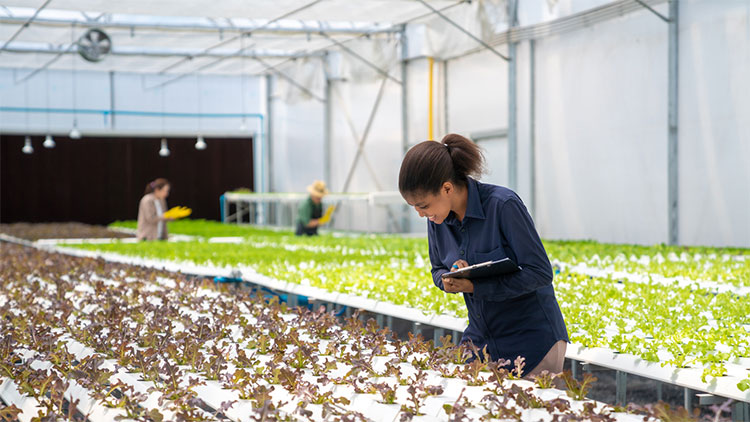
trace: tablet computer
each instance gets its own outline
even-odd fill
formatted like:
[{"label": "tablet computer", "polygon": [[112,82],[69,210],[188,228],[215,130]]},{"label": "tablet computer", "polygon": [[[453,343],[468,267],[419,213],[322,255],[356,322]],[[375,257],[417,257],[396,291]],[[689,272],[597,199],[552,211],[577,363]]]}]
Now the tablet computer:
[{"label": "tablet computer", "polygon": [[493,261],[489,261],[462,268],[455,271],[443,274],[442,277],[460,278],[471,279],[496,276],[506,274],[512,273],[521,269],[518,265],[509,258],[504,258],[504,259]]}]

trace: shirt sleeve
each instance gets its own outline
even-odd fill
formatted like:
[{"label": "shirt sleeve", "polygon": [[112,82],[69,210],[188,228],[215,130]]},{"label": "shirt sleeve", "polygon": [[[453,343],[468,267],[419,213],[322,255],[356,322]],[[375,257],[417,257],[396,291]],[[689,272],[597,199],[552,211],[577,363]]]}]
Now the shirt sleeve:
[{"label": "shirt sleeve", "polygon": [[516,262],[522,269],[513,273],[491,278],[483,278],[479,280],[472,280],[474,285],[474,296],[479,299],[491,301],[502,301],[526,294],[551,284],[553,277],[551,265],[532,220],[524,205],[518,199],[512,199],[505,202],[500,213],[500,229],[502,234],[516,258]]},{"label": "shirt sleeve", "polygon": [[303,226],[307,226],[312,218],[312,211],[311,200],[307,199],[300,205],[298,212],[297,221],[301,223]]},{"label": "shirt sleeve", "polygon": [[442,279],[442,274],[449,272],[448,268],[444,266],[439,257],[440,256],[437,250],[435,236],[436,238],[435,229],[432,224],[428,224],[428,232],[429,256],[431,264],[431,271],[434,284],[440,289],[444,291],[444,287]]}]

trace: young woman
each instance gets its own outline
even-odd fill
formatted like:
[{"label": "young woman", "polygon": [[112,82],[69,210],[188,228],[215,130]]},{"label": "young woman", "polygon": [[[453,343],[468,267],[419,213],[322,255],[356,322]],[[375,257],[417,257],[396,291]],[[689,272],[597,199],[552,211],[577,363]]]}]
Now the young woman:
[{"label": "young woman", "polygon": [[145,193],[140,201],[139,205],[136,236],[138,240],[166,240],[168,236],[166,222],[173,220],[162,216],[167,210],[166,198],[169,196],[170,187],[169,180],[162,178],[158,178],[146,185]]},{"label": "young woman", "polygon": [[[525,377],[532,377],[544,370],[557,373],[562,371],[568,336],[564,321],[554,293],[552,268],[533,222],[519,196],[508,188],[479,182],[470,176],[479,177],[484,169],[483,156],[478,146],[463,136],[450,133],[440,142],[426,141],[412,147],[404,157],[399,174],[399,190],[406,201],[420,216],[428,218],[429,253],[434,284],[446,293],[462,293],[468,310],[469,324],[463,335],[462,342],[470,341],[481,350],[485,345],[492,360],[506,359],[512,362],[519,356],[525,357]],[[520,271],[495,277],[471,280],[441,277],[448,272],[474,264],[508,257],[521,267]]]}]

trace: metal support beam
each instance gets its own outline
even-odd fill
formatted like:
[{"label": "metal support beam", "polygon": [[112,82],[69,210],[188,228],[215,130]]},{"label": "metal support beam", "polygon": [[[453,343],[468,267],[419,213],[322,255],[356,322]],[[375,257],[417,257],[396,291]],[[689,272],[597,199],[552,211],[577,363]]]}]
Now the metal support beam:
[{"label": "metal support beam", "polygon": [[445,335],[445,330],[442,328],[437,328],[437,326],[434,330],[433,338],[434,340],[434,344],[437,346],[441,345],[440,339]]},{"label": "metal support beam", "polygon": [[385,86],[387,82],[387,78],[384,77],[382,81],[377,95],[365,128],[363,133],[359,141],[357,151],[342,188],[342,192],[347,192],[355,171],[359,158],[364,154],[364,145],[366,141],[373,123],[375,115],[376,115],[383,95]]},{"label": "metal support beam", "polygon": [[449,113],[450,109],[449,104],[449,92],[448,69],[448,61],[444,60],[443,59],[441,68],[442,72],[443,82],[443,99],[442,97],[443,105],[443,124],[444,134],[450,133],[449,124]]},{"label": "metal support beam", "polygon": [[510,58],[504,55],[498,51],[493,47],[470,32],[438,10],[424,0],[416,0],[420,3],[451,25],[460,31],[499,57],[509,62]]},{"label": "metal support beam", "polygon": [[341,42],[332,37],[324,32],[319,33],[327,39],[353,57],[357,59],[365,64],[369,67],[377,72],[381,75],[399,84],[403,83],[402,82],[389,74],[388,71],[381,68],[359,54]]},{"label": "metal support beam", "polygon": [[535,80],[536,76],[535,67],[535,40],[529,40],[529,65],[530,69],[529,82],[530,86],[529,99],[529,150],[529,167],[530,185],[529,208],[532,218],[536,218],[536,127],[536,115],[535,111],[536,85]]},{"label": "metal support beam", "polygon": [[51,0],[46,0],[40,7],[36,9],[32,16],[30,16],[14,34],[7,40],[5,42],[1,48],[0,46],[0,53],[5,50],[8,45],[26,28],[30,25],[42,10],[49,4]]},{"label": "metal support beam", "polygon": [[267,69],[288,82],[292,85],[316,100],[321,102],[325,102],[325,99],[317,95],[304,86],[299,83],[292,78],[276,67],[259,58],[255,58],[256,62],[257,61]]},{"label": "metal support beam", "polygon": [[665,22],[670,22],[670,19],[666,17],[647,4],[641,0],[633,0],[642,6],[661,19]]},{"label": "metal support beam", "polygon": [[64,55],[72,51],[74,47],[77,48],[77,45],[74,43],[70,43],[68,47],[64,50],[59,52],[52,58],[40,67],[31,72],[22,78],[15,81],[15,85],[22,83],[36,75],[50,66]]},{"label": "metal support beam", "polygon": [[[508,184],[511,190],[518,190],[518,184],[517,173],[518,164],[517,118],[517,42],[509,42],[508,47],[509,57],[507,61],[508,65],[508,173]],[[517,26],[517,10],[518,0],[509,0],[508,5],[509,26],[513,27]]]},{"label": "metal support beam", "polygon": [[116,102],[115,97],[115,72],[110,70],[109,74],[110,96],[110,127],[115,130],[115,106]]},{"label": "metal support beam", "polygon": [[[157,21],[150,15],[107,13],[100,15],[95,19],[90,19],[82,12],[66,10],[64,16],[59,14],[60,9],[47,9],[45,13],[33,18],[35,26],[64,27],[73,24],[83,27],[128,29],[134,32],[141,29],[164,31],[181,31],[211,33],[229,33],[254,32],[288,34],[317,34],[322,31],[335,34],[364,35],[399,32],[399,29],[390,24],[365,24],[342,21],[306,21],[292,20],[278,21],[272,24],[259,19],[233,18],[207,18],[170,16],[168,21]],[[33,13],[33,8],[12,7],[0,9],[0,23],[16,24],[26,22]]]},{"label": "metal support beam", "polygon": [[267,187],[266,191],[274,191],[273,174],[274,167],[273,164],[273,125],[274,121],[273,106],[273,75],[266,75],[266,125],[266,134],[265,138],[266,148],[266,157],[265,157],[267,177]]},{"label": "metal support beam", "polygon": [[679,241],[679,203],[678,199],[679,187],[678,154],[678,112],[679,86],[678,81],[679,59],[679,0],[669,0],[668,61],[668,240],[670,245],[676,245]]},{"label": "metal support beam", "polygon": [[574,359],[571,359],[571,369],[572,377],[575,379],[579,378],[578,377],[578,361]]},{"label": "metal support beam", "polygon": [[693,393],[691,389],[686,387],[683,390],[684,401],[683,404],[684,408],[688,410],[688,412],[692,412],[693,400]]},{"label": "metal support beam", "polygon": [[[406,30],[404,25],[400,34],[401,58],[401,124],[402,135],[401,144],[401,155],[400,159],[405,155],[409,148],[408,93],[408,40],[406,34]],[[402,227],[404,232],[410,232],[410,228],[409,207],[405,204],[402,206],[403,210]]]},{"label": "metal support beam", "polygon": [[616,371],[616,404],[622,406],[627,405],[627,373],[620,371]]},{"label": "metal support beam", "polygon": [[656,388],[657,402],[663,400],[663,384],[662,382],[656,381],[657,383]]},{"label": "metal support beam", "polygon": [[[285,13],[267,22],[254,30],[244,31],[239,34],[221,41],[204,49],[203,52],[206,53],[214,49],[230,43],[244,36],[252,34],[253,31],[262,29],[272,24],[313,6],[323,0],[315,0],[300,7]],[[167,66],[157,73],[161,74],[192,59],[191,57],[186,57]],[[222,58],[210,64],[215,64],[225,59]],[[188,72],[189,74],[194,72]],[[240,53],[242,53],[241,49]]]},{"label": "metal support beam", "polygon": [[469,138],[475,142],[491,139],[502,138],[507,138],[508,134],[508,129],[494,129],[492,130],[488,130],[473,132],[469,133]]},{"label": "metal support beam", "polygon": [[696,395],[698,399],[698,404],[701,406],[707,406],[712,405],[721,404],[727,401],[729,399],[722,397],[718,396],[708,393],[700,393]]},{"label": "metal support beam", "polygon": [[738,402],[733,405],[732,411],[732,422],[745,422],[750,421],[750,403],[744,402]]},{"label": "metal support beam", "polygon": [[323,180],[330,186],[332,181],[331,176],[331,156],[332,134],[332,83],[328,69],[327,56],[323,56],[323,67],[325,76],[324,113],[323,119],[324,124],[323,151]]},{"label": "metal support beam", "polygon": [[[132,57],[180,57],[192,59],[202,57],[227,59],[232,58],[255,58],[294,59],[323,56],[321,53],[310,53],[295,51],[271,50],[252,50],[248,48],[241,50],[218,49],[207,52],[203,49],[187,48],[172,48],[141,46],[116,46],[109,52],[109,56]],[[78,43],[67,45],[56,45],[38,42],[13,42],[5,50],[9,52],[20,53],[49,54],[78,54]]]}]

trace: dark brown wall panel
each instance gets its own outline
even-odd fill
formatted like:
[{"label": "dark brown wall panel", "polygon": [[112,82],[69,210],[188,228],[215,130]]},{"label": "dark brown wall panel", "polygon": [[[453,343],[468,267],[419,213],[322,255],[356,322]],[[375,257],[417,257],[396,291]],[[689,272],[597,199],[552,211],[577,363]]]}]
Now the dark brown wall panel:
[{"label": "dark brown wall panel", "polygon": [[209,148],[200,152],[194,148],[195,139],[169,139],[170,157],[159,157],[160,138],[86,137],[78,141],[56,136],[57,147],[50,149],[42,148],[43,137],[31,137],[35,152],[29,156],[21,152],[24,140],[22,135],[0,135],[0,223],[74,221],[92,224],[107,224],[115,220],[136,219],[139,201],[148,182],[158,177],[166,177],[172,184],[171,193],[167,201],[169,206],[181,205],[193,208],[193,218],[219,219],[219,196],[229,190],[253,186],[252,139],[206,139]]}]

